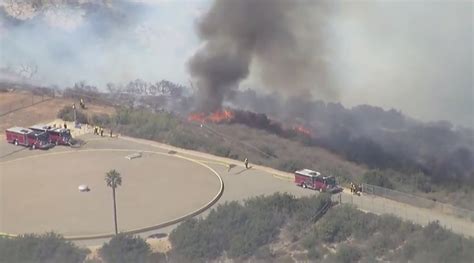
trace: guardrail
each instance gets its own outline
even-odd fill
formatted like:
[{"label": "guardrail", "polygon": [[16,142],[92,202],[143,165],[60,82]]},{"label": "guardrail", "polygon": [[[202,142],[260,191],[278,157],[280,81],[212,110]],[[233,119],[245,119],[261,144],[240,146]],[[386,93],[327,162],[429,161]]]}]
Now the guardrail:
[{"label": "guardrail", "polygon": [[474,222],[474,211],[458,207],[448,204],[415,195],[394,190],[364,183],[362,186],[364,194],[369,195],[373,195],[382,197],[417,207],[435,210],[440,211],[444,213],[449,215],[453,215],[458,217],[468,219]]}]

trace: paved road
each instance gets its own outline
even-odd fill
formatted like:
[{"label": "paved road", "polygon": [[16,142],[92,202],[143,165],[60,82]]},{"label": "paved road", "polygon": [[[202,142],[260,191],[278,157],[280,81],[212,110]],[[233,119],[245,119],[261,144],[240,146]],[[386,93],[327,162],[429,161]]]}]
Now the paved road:
[{"label": "paved road", "polygon": [[[287,192],[296,196],[302,196],[316,194],[316,192],[296,187],[291,181],[292,175],[265,167],[255,166],[248,170],[244,169],[241,163],[233,160],[212,156],[207,154],[180,149],[170,146],[148,141],[124,137],[118,139],[104,138],[85,134],[82,138],[89,142],[82,149],[137,149],[155,151],[166,153],[173,151],[180,155],[190,157],[204,162],[217,171],[223,178],[225,185],[224,193],[218,203],[234,200],[244,200],[250,197],[261,195],[267,195],[277,192]],[[344,193],[339,197],[343,203],[352,203],[365,211],[377,213],[393,213],[404,219],[410,220],[416,223],[425,224],[429,221],[439,220],[441,224],[451,229],[455,232],[474,237],[474,223],[432,211],[413,207],[378,197],[364,196],[359,197]],[[186,200],[182,199],[165,198],[167,202],[162,202],[157,198],[150,198],[151,201],[147,201],[148,211],[145,215],[138,214],[134,215],[136,220],[146,217],[152,217],[156,219],[168,217],[169,206],[175,207],[186,206]],[[170,192],[176,191],[181,194],[186,194],[186,190],[182,189],[179,185],[184,184],[191,188],[206,192],[207,188],[199,181],[188,182],[183,176],[181,184],[172,181],[169,185]],[[0,159],[0,163],[26,156],[48,154],[48,152],[26,150],[17,152]],[[0,143],[0,157],[18,148]],[[128,198],[133,198],[134,194],[140,194],[139,187],[132,191],[132,188],[125,189],[128,180],[124,180],[124,188],[118,191],[129,192]],[[143,233],[144,237],[152,233],[161,232],[168,233],[176,226],[172,226],[160,230]],[[79,241],[78,244],[93,245],[100,244],[106,240]],[[57,147],[54,151],[65,151],[69,149]],[[107,211],[108,205],[104,202],[103,209]],[[232,164],[236,166],[229,170],[228,165]],[[76,163],[76,167],[81,167],[83,163]],[[125,223],[123,219],[119,218],[119,222]],[[111,166],[116,164],[109,161]],[[4,183],[1,189],[5,189]],[[153,170],[157,168],[149,168]]]}]

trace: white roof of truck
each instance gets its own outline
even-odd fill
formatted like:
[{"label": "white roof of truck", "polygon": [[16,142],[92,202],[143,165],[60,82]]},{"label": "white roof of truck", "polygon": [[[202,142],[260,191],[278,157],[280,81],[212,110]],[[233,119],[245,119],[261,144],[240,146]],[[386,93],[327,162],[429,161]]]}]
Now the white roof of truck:
[{"label": "white roof of truck", "polygon": [[51,126],[50,125],[40,124],[36,124],[38,125],[34,125],[29,128],[33,129],[46,130],[52,129],[51,128]]},{"label": "white roof of truck", "polygon": [[7,130],[7,131],[23,134],[28,134],[32,132],[33,131],[27,128],[19,127],[13,127],[8,129]]},{"label": "white roof of truck", "polygon": [[321,173],[319,172],[308,169],[301,169],[303,170],[299,170],[294,173],[297,173],[305,176],[314,177],[321,176]]}]

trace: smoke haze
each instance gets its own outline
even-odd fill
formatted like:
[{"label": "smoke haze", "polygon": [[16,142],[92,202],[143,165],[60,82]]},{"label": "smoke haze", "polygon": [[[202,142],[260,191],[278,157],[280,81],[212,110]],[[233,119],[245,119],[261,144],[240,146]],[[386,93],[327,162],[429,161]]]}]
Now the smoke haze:
[{"label": "smoke haze", "polygon": [[[70,86],[81,79],[104,90],[107,82],[125,83],[138,78],[153,82],[165,79],[184,84],[188,83],[188,73],[200,89],[200,100],[204,110],[212,110],[231,100],[235,90],[249,87],[260,93],[270,93],[287,98],[322,99],[350,106],[365,104],[401,109],[405,113],[426,120],[446,119],[474,128],[473,59],[473,3],[469,1],[287,1],[283,0],[237,1],[232,0],[175,2],[169,1],[94,1],[90,0],[64,1],[30,1],[0,0],[0,79],[28,81],[43,85]],[[281,111],[293,111],[285,107]]]},{"label": "smoke haze", "polygon": [[236,1],[230,0],[215,1],[213,5],[198,24],[198,33],[204,44],[190,60],[189,67],[191,75],[197,79],[203,110],[212,111],[221,107],[222,102],[232,94],[232,90],[238,88],[240,82],[248,77],[251,64],[255,63],[262,81],[266,87],[278,91],[284,95],[303,96],[310,96],[316,92],[321,96],[335,99],[337,94],[330,83],[330,78],[327,64],[323,57],[328,55],[325,38],[322,32],[326,25],[325,13],[330,11],[330,6],[324,2],[306,1],[264,0],[257,1],[251,0]]}]

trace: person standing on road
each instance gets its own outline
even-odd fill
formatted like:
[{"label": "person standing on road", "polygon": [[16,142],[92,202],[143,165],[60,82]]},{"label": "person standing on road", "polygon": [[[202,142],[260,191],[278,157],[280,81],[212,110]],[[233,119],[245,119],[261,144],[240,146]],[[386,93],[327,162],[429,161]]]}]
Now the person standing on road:
[{"label": "person standing on road", "polygon": [[112,139],[113,136],[113,132],[111,128],[110,130],[110,136]]},{"label": "person standing on road", "polygon": [[103,137],[104,130],[101,126],[100,131],[100,136]]},{"label": "person standing on road", "polygon": [[248,158],[245,158],[244,163],[247,170],[249,168],[248,164],[249,164]]}]

